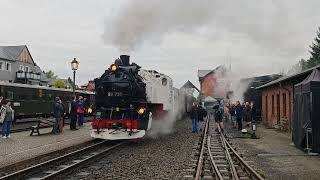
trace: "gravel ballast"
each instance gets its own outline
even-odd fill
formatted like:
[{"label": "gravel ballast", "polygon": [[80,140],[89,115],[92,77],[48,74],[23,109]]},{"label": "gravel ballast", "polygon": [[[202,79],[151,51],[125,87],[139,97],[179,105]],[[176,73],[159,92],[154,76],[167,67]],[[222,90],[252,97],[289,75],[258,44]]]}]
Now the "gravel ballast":
[{"label": "gravel ballast", "polygon": [[92,163],[72,173],[67,179],[182,179],[185,174],[185,170],[190,161],[192,153],[192,146],[199,138],[199,134],[195,134],[191,133],[191,121],[189,118],[185,118],[174,123],[173,131],[169,134],[154,138],[145,138],[134,142],[130,142],[114,151],[110,154],[108,154],[100,160]]}]

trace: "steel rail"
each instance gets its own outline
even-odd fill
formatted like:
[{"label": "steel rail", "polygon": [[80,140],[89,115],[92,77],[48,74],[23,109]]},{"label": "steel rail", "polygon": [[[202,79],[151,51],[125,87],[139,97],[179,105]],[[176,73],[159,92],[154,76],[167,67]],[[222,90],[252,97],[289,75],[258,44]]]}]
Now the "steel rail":
[{"label": "steel rail", "polygon": [[211,136],[209,136],[208,139],[207,143],[208,147],[208,152],[210,159],[211,167],[212,165],[214,172],[215,170],[215,175],[219,180],[223,180],[224,179],[215,162],[213,158],[213,157],[210,146],[211,144]]},{"label": "steel rail", "polygon": [[[49,169],[45,167],[47,166],[51,166],[60,161],[63,161],[64,159],[71,158],[75,156],[79,155],[87,151],[95,148],[107,142],[108,141],[104,141],[97,143],[83,148],[69,153],[49,160],[18,171],[7,175],[5,176],[0,177],[0,180],[14,179],[14,180],[18,179],[22,179],[27,177],[30,178],[27,174],[35,174],[40,172],[42,172],[38,170]],[[78,161],[73,164],[51,173],[45,176],[36,179],[53,179],[51,178],[56,177],[60,174],[66,172],[67,169],[73,168],[87,161],[115,148],[123,144],[123,141],[112,146],[107,148],[101,152],[97,153],[92,153],[92,156],[88,155],[86,156],[88,157]]]},{"label": "steel rail", "polygon": [[225,155],[229,164],[232,177],[233,180],[239,180],[239,177],[236,170],[234,163],[229,150],[227,144],[226,140],[223,134],[220,130],[219,128],[221,143],[222,141],[222,145],[225,151]]},{"label": "steel rail", "polygon": [[195,176],[195,180],[200,180],[201,178],[201,174],[203,166],[204,151],[205,147],[205,143],[208,130],[209,119],[207,119],[206,122],[204,130],[203,137],[201,144],[201,148],[200,155],[199,155],[197,167]]},{"label": "steel rail", "polygon": [[260,175],[247,163],[245,161],[237,152],[231,145],[227,140],[225,140],[227,147],[233,152],[234,156],[238,159],[242,166],[242,167],[246,169],[249,174],[247,175],[251,176],[251,178],[258,180],[264,180],[264,178]]}]

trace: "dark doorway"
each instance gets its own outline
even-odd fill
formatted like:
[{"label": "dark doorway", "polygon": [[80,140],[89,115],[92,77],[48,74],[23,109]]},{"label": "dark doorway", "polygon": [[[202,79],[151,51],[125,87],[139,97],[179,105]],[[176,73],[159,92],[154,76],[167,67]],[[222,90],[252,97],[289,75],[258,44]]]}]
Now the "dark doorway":
[{"label": "dark doorway", "polygon": [[280,96],[281,95],[277,94],[277,124],[280,124]]}]

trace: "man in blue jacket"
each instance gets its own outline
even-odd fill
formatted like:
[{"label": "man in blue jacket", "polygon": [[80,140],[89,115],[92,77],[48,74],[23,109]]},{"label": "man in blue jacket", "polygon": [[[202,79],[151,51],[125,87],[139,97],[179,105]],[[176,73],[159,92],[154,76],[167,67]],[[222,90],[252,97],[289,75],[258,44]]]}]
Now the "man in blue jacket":
[{"label": "man in blue jacket", "polygon": [[77,105],[78,122],[78,126],[83,126],[84,120],[84,116],[85,110],[83,98],[82,96],[79,96],[79,99]]}]

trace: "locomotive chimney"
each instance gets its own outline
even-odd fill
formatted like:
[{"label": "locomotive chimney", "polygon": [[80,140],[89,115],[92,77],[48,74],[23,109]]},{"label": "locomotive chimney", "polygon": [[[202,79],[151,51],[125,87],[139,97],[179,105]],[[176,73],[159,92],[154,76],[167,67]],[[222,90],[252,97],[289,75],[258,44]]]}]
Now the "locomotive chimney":
[{"label": "locomotive chimney", "polygon": [[128,55],[120,55],[120,59],[122,60],[123,65],[128,66],[130,65],[130,56]]}]

